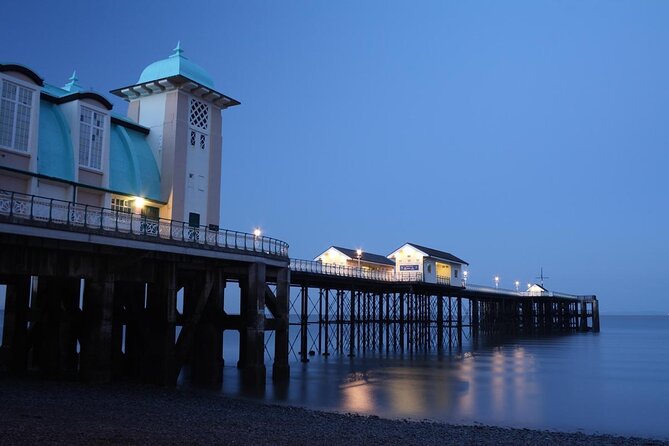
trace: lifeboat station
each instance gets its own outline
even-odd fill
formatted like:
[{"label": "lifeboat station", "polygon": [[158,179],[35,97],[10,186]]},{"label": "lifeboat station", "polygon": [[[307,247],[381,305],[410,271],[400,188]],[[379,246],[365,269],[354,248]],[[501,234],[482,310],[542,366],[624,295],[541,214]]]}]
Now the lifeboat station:
[{"label": "lifeboat station", "polygon": [[[165,386],[174,386],[182,375],[199,385],[220,386],[224,364],[236,364],[245,383],[262,387],[268,374],[264,362],[270,361],[273,381],[287,383],[292,359],[307,363],[311,354],[349,354],[429,349],[462,348],[463,340],[494,333],[519,334],[599,330],[598,302],[595,296],[566,294],[535,287],[526,292],[467,284],[467,262],[447,252],[408,242],[385,255],[332,245],[312,260],[289,258],[287,243],[262,234],[226,229],[221,219],[222,114],[241,104],[221,91],[206,70],[186,57],[179,43],[169,55],[144,67],[138,77],[109,92],[128,102],[127,115],[117,114],[104,94],[83,88],[75,73],[54,85],[21,63],[0,63],[0,284],[6,289],[0,368],[15,373],[37,373],[51,377],[77,377],[91,382],[133,378]],[[232,358],[222,350],[225,331],[239,334],[239,351]],[[238,300],[238,313],[227,313],[225,301]]]}]

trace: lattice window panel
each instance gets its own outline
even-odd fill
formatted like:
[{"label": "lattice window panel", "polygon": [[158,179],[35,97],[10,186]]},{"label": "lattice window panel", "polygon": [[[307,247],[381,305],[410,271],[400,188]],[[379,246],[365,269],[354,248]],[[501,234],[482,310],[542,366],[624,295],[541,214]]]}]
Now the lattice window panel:
[{"label": "lattice window panel", "polygon": [[202,130],[208,131],[209,119],[209,106],[206,104],[191,97],[190,102],[190,107],[189,122],[192,127]]}]

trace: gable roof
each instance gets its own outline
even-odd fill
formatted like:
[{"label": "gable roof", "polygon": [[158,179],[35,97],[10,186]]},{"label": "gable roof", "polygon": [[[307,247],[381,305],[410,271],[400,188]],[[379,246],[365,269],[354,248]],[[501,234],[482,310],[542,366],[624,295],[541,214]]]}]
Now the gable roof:
[{"label": "gable roof", "polygon": [[[386,265],[393,266],[395,265],[395,262],[388,258],[384,256],[363,251],[361,257],[361,261]],[[356,250],[335,246],[331,247],[341,252],[352,259],[357,259],[357,255]]]},{"label": "gable roof", "polygon": [[464,264],[465,265],[469,265],[469,263],[447,252],[442,251],[426,247],[413,243],[407,242],[406,244],[411,246],[420,251],[421,251],[431,257],[456,263]]}]

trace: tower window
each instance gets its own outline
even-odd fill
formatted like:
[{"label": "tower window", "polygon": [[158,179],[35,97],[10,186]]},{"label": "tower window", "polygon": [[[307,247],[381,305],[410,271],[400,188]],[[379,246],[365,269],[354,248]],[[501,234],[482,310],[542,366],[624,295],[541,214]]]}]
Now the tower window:
[{"label": "tower window", "polygon": [[190,100],[189,119],[189,124],[190,130],[189,135],[190,147],[194,149],[198,148],[202,150],[206,150],[208,145],[209,121],[209,105],[192,97]]},{"label": "tower window", "polygon": [[80,106],[80,127],[79,150],[79,166],[88,167],[95,169],[101,169],[102,151],[102,145],[104,133],[104,115],[87,107]]},{"label": "tower window", "polygon": [[29,89],[3,79],[2,84],[2,92],[0,102],[0,145],[9,148],[25,152],[28,152],[30,129],[31,114],[33,95],[33,91]]},{"label": "tower window", "polygon": [[189,122],[190,126],[200,130],[208,131],[209,117],[209,106],[205,103],[191,97],[190,102],[190,111]]}]

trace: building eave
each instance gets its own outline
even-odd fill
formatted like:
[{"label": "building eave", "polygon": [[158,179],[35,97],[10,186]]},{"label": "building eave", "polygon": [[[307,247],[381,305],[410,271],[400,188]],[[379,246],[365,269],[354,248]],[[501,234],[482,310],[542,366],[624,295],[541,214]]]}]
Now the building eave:
[{"label": "building eave", "polygon": [[109,91],[113,94],[129,101],[156,93],[180,89],[211,103],[223,109],[242,104],[238,101],[229,97],[224,94],[212,89],[182,75],[176,75],[165,78],[128,86]]},{"label": "building eave", "polygon": [[113,104],[103,96],[97,93],[93,92],[78,92],[70,94],[65,96],[59,97],[54,96],[48,93],[41,92],[41,98],[53,103],[60,105],[65,103],[83,99],[89,99],[94,100],[98,102],[104,106],[108,110],[112,110]]}]

